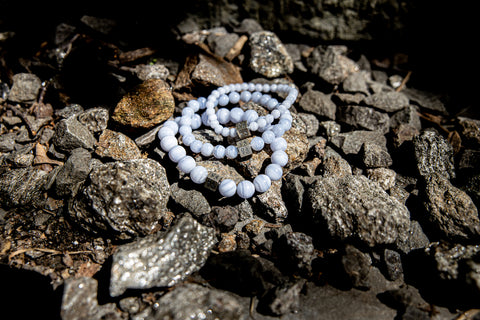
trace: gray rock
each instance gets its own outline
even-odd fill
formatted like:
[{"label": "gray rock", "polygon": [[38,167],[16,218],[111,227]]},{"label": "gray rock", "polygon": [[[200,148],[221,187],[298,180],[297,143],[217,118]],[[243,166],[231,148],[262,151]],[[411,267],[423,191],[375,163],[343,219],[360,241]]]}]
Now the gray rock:
[{"label": "gray rock", "polygon": [[281,222],[285,220],[288,215],[288,211],[284,201],[283,201],[281,193],[281,188],[282,184],[281,181],[274,181],[268,191],[257,195],[256,197],[252,199],[256,205],[259,215],[261,211],[261,214],[269,217],[276,222]]},{"label": "gray rock", "polygon": [[389,153],[382,147],[374,143],[366,142],[363,146],[361,155],[363,163],[366,168],[371,168],[388,167],[392,165],[392,159]]},{"label": "gray rock", "polygon": [[350,92],[354,93],[359,92],[364,94],[369,95],[369,89],[368,91],[367,81],[371,81],[369,73],[365,71],[361,71],[350,74],[343,82],[342,85],[344,91],[346,92]]},{"label": "gray rock", "polygon": [[170,195],[170,189],[164,168],[156,161],[149,159],[139,159],[135,160],[113,162],[93,167],[85,183],[80,187],[78,193],[69,203],[68,213],[70,217],[88,231],[110,233],[109,235],[119,239],[127,239],[148,234],[153,230],[170,220],[166,211],[166,205]]},{"label": "gray rock", "polygon": [[394,281],[403,277],[403,268],[402,264],[401,255],[397,252],[393,250],[387,249],[385,249],[383,255],[383,259],[385,264],[386,270],[386,275],[388,280]]},{"label": "gray rock", "polygon": [[216,242],[215,233],[213,229],[203,226],[190,217],[182,217],[168,232],[159,232],[118,247],[113,256],[110,284],[110,295],[114,297],[122,294],[127,289],[145,289],[155,287],[170,287],[179,283],[194,272],[199,270],[205,263],[210,252]]},{"label": "gray rock", "polygon": [[457,168],[460,170],[477,170],[480,166],[480,150],[464,149],[461,153],[459,157]]},{"label": "gray rock", "polygon": [[335,85],[342,83],[350,74],[359,71],[359,68],[357,64],[346,56],[347,50],[346,46],[337,45],[335,46],[317,46],[310,55],[307,60],[307,65],[310,69],[312,73],[329,83]]},{"label": "gray rock", "polygon": [[369,179],[378,183],[382,188],[383,189],[387,191],[391,189],[395,184],[396,180],[396,172],[393,170],[386,168],[377,168],[373,169],[367,169],[367,175]]},{"label": "gray rock", "polygon": [[390,120],[390,124],[392,128],[396,128],[402,124],[411,126],[415,128],[419,131],[422,129],[421,121],[416,106],[410,105],[405,108],[401,110],[396,112],[391,116]]},{"label": "gray rock", "polygon": [[162,296],[160,299],[155,302],[155,307],[147,309],[140,315],[133,317],[132,320],[151,320],[168,319],[173,320],[196,319],[217,319],[240,320],[246,320],[250,318],[248,310],[241,301],[238,296],[228,292],[203,286],[196,284],[190,283],[178,287]]},{"label": "gray rock", "polygon": [[70,196],[75,193],[74,189],[75,190],[81,182],[82,183],[86,179],[90,171],[91,166],[90,162],[92,158],[90,152],[82,148],[78,148],[73,150],[70,156],[65,163],[60,169],[55,179],[55,191],[57,196],[61,197]]},{"label": "gray rock", "polygon": [[260,31],[252,34],[250,37],[249,42],[251,50],[250,67],[253,71],[262,75],[268,78],[275,78],[293,72],[294,67],[293,62],[285,47],[277,36],[273,32],[267,31]]},{"label": "gray rock", "polygon": [[9,170],[0,174],[0,205],[6,208],[11,207],[23,206],[38,205],[41,203],[45,185],[47,180],[47,172],[30,167],[26,168],[22,168]]},{"label": "gray rock", "polygon": [[340,133],[341,131],[341,125],[334,121],[324,121],[320,122],[320,129],[323,134],[329,139],[334,136]]},{"label": "gray rock", "polygon": [[209,213],[212,210],[207,200],[204,195],[200,191],[192,189],[193,190],[186,190],[178,186],[178,182],[171,185],[171,196],[174,201],[181,206],[187,210],[196,217],[199,217]]},{"label": "gray rock", "polygon": [[375,110],[375,109],[363,106],[351,105],[346,106],[339,106],[337,116],[337,121],[345,123],[357,129],[376,130],[386,133],[390,130],[390,120],[388,114],[381,112]]},{"label": "gray rock", "polygon": [[207,39],[208,46],[211,48],[214,53],[221,57],[225,57],[225,56],[237,41],[240,37],[235,33],[229,33],[225,31],[223,32],[211,32]]},{"label": "gray rock", "polygon": [[306,276],[311,272],[312,268],[311,264],[315,256],[313,241],[312,237],[301,232],[288,232],[281,236],[277,245],[277,255],[282,259],[282,263],[290,270],[296,273],[299,273]]},{"label": "gray rock", "polygon": [[476,149],[480,147],[480,120],[473,119],[462,117],[457,117],[457,120],[460,131],[462,138],[462,144],[468,148]]},{"label": "gray rock", "polygon": [[441,172],[433,173],[425,177],[424,202],[428,214],[428,218],[433,227],[449,238],[466,240],[480,237],[480,220],[478,215],[478,211],[472,200],[465,192],[454,186],[450,182]]},{"label": "gray rock", "polygon": [[100,107],[96,108],[92,108],[78,114],[77,118],[80,123],[87,127],[90,131],[94,133],[104,131],[107,127],[109,116],[109,112],[107,109]]},{"label": "gray rock", "polygon": [[65,280],[64,288],[60,312],[62,319],[67,320],[85,320],[83,319],[99,320],[104,319],[119,320],[124,318],[114,303],[99,304],[97,298],[98,285],[97,280],[89,277],[81,277],[77,278],[71,277]]},{"label": "gray rock", "polygon": [[17,136],[17,132],[10,132],[8,133],[7,133],[0,135],[0,152],[10,152],[14,150],[16,140],[15,142],[15,140]]},{"label": "gray rock", "polygon": [[351,286],[358,288],[367,288],[370,286],[368,282],[368,278],[370,271],[372,261],[369,255],[363,252],[351,245],[347,245],[341,259],[341,263],[343,267],[343,270],[351,282]]},{"label": "gray rock", "polygon": [[299,102],[299,106],[306,112],[312,113],[320,117],[326,117],[324,118],[335,120],[336,112],[336,105],[332,101],[329,95],[327,95],[317,90],[309,89],[302,96]]},{"label": "gray rock", "polygon": [[28,73],[20,73],[14,75],[12,79],[13,83],[8,96],[8,100],[14,102],[18,102],[22,103],[35,101],[42,85],[41,81],[36,75]]},{"label": "gray rock", "polygon": [[256,32],[263,31],[263,27],[259,24],[257,20],[249,18],[242,20],[239,26],[235,27],[234,30],[237,33],[245,33],[251,35]]},{"label": "gray rock", "polygon": [[392,91],[384,92],[382,91],[367,97],[364,101],[366,104],[383,111],[388,112],[393,112],[398,111],[404,108],[409,105],[409,101],[408,97],[404,94],[400,92]]},{"label": "gray rock", "polygon": [[80,123],[77,119],[75,115],[73,115],[66,119],[64,119],[58,122],[55,129],[55,134],[53,138],[53,142],[57,150],[70,151],[77,148],[83,148],[89,150],[93,150],[96,140],[92,133],[89,131],[87,127]]},{"label": "gray rock", "polygon": [[402,92],[407,96],[410,101],[420,106],[421,109],[432,112],[439,113],[446,115],[448,114],[446,108],[441,99],[441,96],[433,93],[427,92],[412,88],[405,88]]},{"label": "gray rock", "polygon": [[165,65],[157,63],[153,64],[141,64],[136,66],[135,68],[135,72],[137,76],[140,80],[145,81],[151,79],[156,79],[167,80],[168,76],[170,75],[170,71],[169,70]]},{"label": "gray rock", "polygon": [[462,186],[462,189],[468,193],[477,206],[477,208],[480,208],[480,175],[476,174],[478,175],[473,175],[467,178],[464,186]]},{"label": "gray rock", "polygon": [[419,135],[414,137],[413,141],[416,161],[417,168],[420,175],[425,177],[431,174],[438,173],[449,179],[455,178],[455,171],[453,153],[453,149],[448,141],[434,130],[425,130]]},{"label": "gray rock", "polygon": [[259,308],[266,310],[270,314],[281,316],[293,312],[295,313],[299,311],[300,305],[300,293],[304,286],[306,281],[305,279],[300,279],[294,282],[286,282],[274,288],[267,293],[265,297],[263,297],[259,303]]},{"label": "gray rock", "polygon": [[352,175],[352,169],[349,163],[339,154],[331,148],[327,147],[325,151],[324,155],[322,159],[321,170],[321,174],[325,177],[342,177],[348,175]]},{"label": "gray rock", "polygon": [[316,136],[319,129],[319,121],[315,115],[307,113],[298,113],[298,115],[303,122],[305,123],[306,127],[306,133],[307,137],[314,137]]},{"label": "gray rock", "polygon": [[396,248],[397,248],[404,253],[408,253],[413,250],[427,247],[430,243],[429,239],[425,234],[420,224],[416,221],[412,220],[410,226],[407,237],[403,238],[398,238],[395,244]]},{"label": "gray rock", "polygon": [[376,144],[386,149],[386,139],[383,133],[379,131],[368,131],[358,130],[344,133],[340,133],[330,138],[330,142],[335,146],[340,149],[346,154],[358,154],[364,144],[364,143],[368,142]]},{"label": "gray rock", "polygon": [[326,228],[332,238],[344,240],[357,240],[371,247],[378,245],[393,243],[399,238],[407,236],[410,225],[410,215],[408,209],[396,200],[388,195],[377,183],[370,181],[367,177],[359,175],[347,175],[339,178],[333,177],[324,177],[317,180],[307,191],[307,198],[313,210],[314,223],[321,228]]},{"label": "gray rock", "polygon": [[69,118],[74,115],[77,115],[83,112],[85,110],[84,109],[81,105],[77,104],[71,104],[64,107],[65,108],[55,110],[55,115],[58,117],[60,117],[65,119]]}]

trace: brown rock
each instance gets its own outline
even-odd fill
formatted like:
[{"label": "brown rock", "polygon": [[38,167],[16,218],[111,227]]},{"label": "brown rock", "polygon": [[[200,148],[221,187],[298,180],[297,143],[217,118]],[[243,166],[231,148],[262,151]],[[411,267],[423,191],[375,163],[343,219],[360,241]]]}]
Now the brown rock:
[{"label": "brown rock", "polygon": [[139,85],[132,91],[126,94],[117,105],[114,111],[112,118],[119,123],[129,127],[147,129],[154,127],[172,116],[174,111],[175,104],[173,96],[169,87],[165,81],[158,79],[149,79]]},{"label": "brown rock", "polygon": [[106,157],[111,158],[115,160],[129,160],[141,158],[141,153],[139,149],[132,139],[125,135],[121,133],[106,129],[100,136],[95,153],[101,157]]}]

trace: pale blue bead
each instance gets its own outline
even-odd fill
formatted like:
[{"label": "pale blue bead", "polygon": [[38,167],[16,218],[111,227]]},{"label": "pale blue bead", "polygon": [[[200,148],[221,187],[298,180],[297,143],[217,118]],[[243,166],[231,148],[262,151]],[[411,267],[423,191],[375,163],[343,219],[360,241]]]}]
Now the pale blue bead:
[{"label": "pale blue bead", "polygon": [[182,141],[184,145],[189,146],[196,140],[194,135],[192,134],[187,134],[182,137]]},{"label": "pale blue bead", "polygon": [[265,118],[267,122],[267,124],[269,124],[273,123],[274,119],[275,120],[273,116],[271,114],[267,114],[265,117]]},{"label": "pale blue bead", "polygon": [[224,128],[224,127],[219,124],[217,125],[212,127],[212,128],[215,132],[217,134],[221,134]]},{"label": "pale blue bead", "polygon": [[256,84],[255,85],[255,90],[261,92],[263,89],[263,85],[259,83],[258,83]]},{"label": "pale blue bead", "polygon": [[229,98],[230,103],[235,104],[239,102],[240,100],[240,94],[238,92],[232,91],[234,92],[230,92],[228,96]]},{"label": "pale blue bead", "polygon": [[204,126],[209,126],[208,118],[208,114],[206,112],[202,114],[201,117],[202,122]]},{"label": "pale blue bead", "polygon": [[202,124],[202,120],[200,115],[196,114],[194,114],[192,118],[191,127],[194,130],[198,129]]},{"label": "pale blue bead", "polygon": [[287,119],[281,119],[278,124],[279,125],[281,125],[285,130],[286,131],[290,130],[292,126],[292,121],[291,121]]},{"label": "pale blue bead", "polygon": [[259,174],[253,181],[253,183],[257,192],[262,193],[268,191],[268,190],[271,186],[271,180],[268,176],[264,174]]},{"label": "pale blue bead", "polygon": [[236,189],[237,189],[236,185],[234,181],[230,179],[225,179],[220,183],[219,188],[218,188],[221,195],[225,197],[230,197],[236,194]]},{"label": "pale blue bead", "polygon": [[246,199],[251,198],[255,192],[255,187],[252,182],[245,180],[243,181],[241,181],[237,186],[237,193],[241,198]]},{"label": "pale blue bead", "polygon": [[162,150],[164,150],[166,152],[170,151],[171,149],[177,145],[178,145],[178,142],[175,136],[167,136],[163,138],[160,143]]},{"label": "pale blue bead", "polygon": [[187,174],[188,174],[196,167],[196,163],[194,159],[190,156],[186,156],[180,160],[179,161],[177,166],[179,170]]},{"label": "pale blue bead", "polygon": [[226,148],[226,152],[225,154],[228,159],[235,159],[238,155],[238,150],[236,146],[233,146],[231,145]]},{"label": "pale blue bead", "polygon": [[257,120],[259,116],[258,117],[258,113],[254,110],[246,110],[244,114],[243,115],[242,120],[247,122],[249,125],[252,122]]},{"label": "pale blue bead", "polygon": [[220,124],[227,124],[230,120],[230,110],[229,110],[225,108],[221,108],[217,111],[216,116],[217,114],[217,118]]},{"label": "pale blue bead", "polygon": [[270,87],[270,91],[272,92],[276,92],[277,90],[278,85],[276,84],[272,84]]},{"label": "pale blue bead", "polygon": [[224,137],[228,137],[230,133],[230,128],[226,127],[224,127],[223,129],[222,127],[221,135]]},{"label": "pale blue bead", "polygon": [[160,140],[167,136],[175,136],[175,134],[173,130],[169,127],[163,127],[158,131],[157,135]]},{"label": "pale blue bead", "polygon": [[278,105],[278,103],[277,99],[273,98],[269,100],[268,100],[266,104],[267,109],[272,110]]},{"label": "pale blue bead", "polygon": [[205,142],[201,148],[201,154],[206,157],[210,157],[213,153],[214,147],[212,144],[207,142],[206,144]]},{"label": "pale blue bead", "polygon": [[262,96],[262,93],[257,91],[256,91],[252,93],[251,97],[251,101],[255,102],[253,103],[258,103]]},{"label": "pale blue bead", "polygon": [[259,130],[263,130],[267,124],[266,119],[265,121],[265,117],[259,117],[261,118],[257,119],[258,128]]},{"label": "pale blue bead", "polygon": [[268,84],[263,84],[263,90],[261,91],[265,92],[269,92],[270,90],[270,85]]},{"label": "pale blue bead", "polygon": [[244,84],[243,82],[240,86],[240,90],[236,90],[239,91],[247,91],[249,87],[249,84],[244,82]]},{"label": "pale blue bead", "polygon": [[254,121],[250,123],[249,123],[248,127],[250,131],[257,131],[258,129],[258,123]]},{"label": "pale blue bead", "polygon": [[264,140],[260,137],[256,136],[251,140],[250,144],[251,148],[255,151],[259,151],[263,149],[265,144]]},{"label": "pale blue bead", "polygon": [[277,124],[273,126],[272,131],[275,135],[277,137],[281,137],[285,133],[285,129],[281,125]]},{"label": "pale blue bead", "polygon": [[179,126],[178,125],[175,121],[169,120],[165,122],[164,121],[163,127],[168,127],[172,129],[175,135],[178,131]]},{"label": "pale blue bead", "polygon": [[206,180],[208,173],[207,169],[205,167],[201,166],[196,166],[190,173],[190,177],[193,182],[197,184],[203,184]]},{"label": "pale blue bead", "polygon": [[288,156],[286,152],[279,150],[274,152],[273,152],[271,157],[271,161],[273,164],[277,164],[283,167],[284,166],[288,163]]},{"label": "pale blue bead", "polygon": [[180,125],[178,126],[190,126],[192,121],[192,118],[189,116],[182,116],[178,124]]},{"label": "pale blue bead", "polygon": [[[192,117],[195,112],[194,112],[193,108],[192,108],[188,106],[182,109],[182,116],[187,116]],[[195,101],[195,102],[197,101],[193,100],[191,101]]]},{"label": "pale blue bead", "polygon": [[226,148],[224,146],[220,145],[216,145],[213,152],[214,157],[218,159],[223,159],[225,156]]},{"label": "pale blue bead", "polygon": [[275,152],[276,151],[285,151],[287,147],[287,143],[285,139],[281,137],[277,138],[275,138],[275,139],[270,145],[271,150]]},{"label": "pale blue bead", "polygon": [[220,87],[215,90],[221,95],[222,94],[223,94],[227,93],[227,89],[224,85],[224,87]]},{"label": "pale blue bead", "polygon": [[198,102],[200,106],[200,109],[204,109],[207,106],[205,106],[207,99],[205,97],[201,97],[197,99]]},{"label": "pale blue bead", "polygon": [[205,104],[205,108],[208,110],[209,109],[214,109],[218,103],[218,100],[216,100],[210,99],[212,100],[207,100]]},{"label": "pale blue bead", "polygon": [[186,156],[186,150],[181,146],[177,145],[170,150],[168,154],[171,161],[175,163],[179,162],[182,158]]},{"label": "pale blue bead", "polygon": [[282,168],[280,165],[276,164],[270,164],[266,167],[265,172],[265,174],[273,181],[279,180],[282,178],[283,172]]},{"label": "pale blue bead", "polygon": [[236,128],[232,127],[231,129],[230,127],[230,131],[229,136],[233,138],[235,138],[237,135]]},{"label": "pale blue bead", "polygon": [[183,136],[187,135],[188,134],[192,133],[192,127],[190,126],[189,126],[184,125],[180,126],[179,130],[179,134]]},{"label": "pale blue bead", "polygon": [[252,96],[251,92],[247,91],[242,91],[240,95],[240,97],[241,101],[246,102],[250,101],[250,100]]},{"label": "pale blue bead", "polygon": [[204,143],[199,140],[195,140],[190,144],[190,148],[193,153],[200,153],[201,149]]},{"label": "pale blue bead", "polygon": [[273,111],[272,109],[271,115],[275,118],[273,119],[277,119],[280,118],[281,114],[281,112],[279,110],[275,109]]},{"label": "pale blue bead", "polygon": [[200,102],[196,100],[190,100],[187,104],[187,106],[193,110],[195,112],[197,112],[200,108]]},{"label": "pale blue bead", "polygon": [[276,138],[274,133],[270,130],[267,130],[262,134],[262,138],[266,144],[271,144],[275,139]]},{"label": "pale blue bead", "polygon": [[257,86],[253,83],[248,83],[248,91],[252,92],[255,91],[255,86]]},{"label": "pale blue bead", "polygon": [[222,94],[218,99],[218,103],[220,106],[224,106],[228,105],[229,101],[229,99],[227,95],[226,94]]},{"label": "pale blue bead", "polygon": [[244,84],[236,83],[238,84],[234,84],[234,90],[238,92],[244,90],[246,90],[246,88],[244,89],[242,89]]},{"label": "pale blue bead", "polygon": [[263,94],[258,103],[264,106],[273,98],[268,94]]},{"label": "pale blue bead", "polygon": [[234,107],[230,112],[230,120],[234,123],[238,123],[242,121],[242,119],[244,112],[241,108],[237,107]]}]

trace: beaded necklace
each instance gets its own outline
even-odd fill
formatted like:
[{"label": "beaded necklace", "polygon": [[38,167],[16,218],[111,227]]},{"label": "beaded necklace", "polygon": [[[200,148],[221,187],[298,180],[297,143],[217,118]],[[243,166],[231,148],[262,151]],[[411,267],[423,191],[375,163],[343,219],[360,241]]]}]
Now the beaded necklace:
[{"label": "beaded necklace", "polygon": [[[298,90],[292,86],[284,84],[274,84],[243,83],[227,85],[213,90],[207,98],[202,97],[188,102],[181,115],[173,120],[166,121],[158,133],[161,148],[168,153],[170,160],[177,164],[177,168],[184,173],[189,174],[192,181],[197,184],[204,184],[206,188],[214,191],[218,190],[223,197],[230,197],[236,194],[244,199],[252,197],[256,192],[261,193],[265,192],[270,188],[272,181],[281,180],[283,173],[282,167],[288,163],[288,156],[285,152],[287,145],[286,140],[281,136],[292,127],[292,118],[289,109],[297,98]],[[210,172],[204,167],[196,164],[195,159],[187,154],[187,150],[178,143],[177,134],[181,137],[181,142],[194,153],[199,153],[206,157],[224,158],[231,159],[248,157],[255,151],[261,151],[267,143],[273,152],[271,156],[271,162],[265,169],[265,174],[260,174],[251,181],[243,180],[237,184],[231,179],[224,179],[214,172]],[[217,134],[237,142],[227,146],[205,143],[195,138],[192,132],[202,126],[209,127]],[[244,110],[238,107],[228,110],[225,106],[238,103],[241,101],[258,103],[272,112],[265,116],[259,116],[255,110]],[[281,103],[267,92],[286,93],[287,97]],[[247,138],[257,130],[262,136],[254,136],[249,142]],[[230,122],[236,126],[227,126]],[[203,111],[201,115],[196,112]]]}]

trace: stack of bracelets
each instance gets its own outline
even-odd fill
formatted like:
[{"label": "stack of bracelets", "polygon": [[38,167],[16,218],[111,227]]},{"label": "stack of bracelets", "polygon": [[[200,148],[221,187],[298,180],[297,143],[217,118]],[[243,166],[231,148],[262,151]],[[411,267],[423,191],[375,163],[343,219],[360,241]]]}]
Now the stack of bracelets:
[{"label": "stack of bracelets", "polygon": [[[236,194],[243,199],[251,198],[256,192],[261,193],[265,192],[270,188],[272,181],[281,180],[283,173],[282,167],[288,163],[288,156],[285,151],[287,147],[287,141],[281,136],[292,127],[292,118],[289,109],[297,98],[298,90],[292,86],[285,84],[266,84],[243,83],[227,85],[213,90],[207,98],[202,97],[188,102],[182,111],[182,115],[172,120],[166,121],[158,132],[161,148],[168,153],[170,160],[177,164],[177,168],[185,174],[189,174],[192,181],[197,184],[204,184],[206,188],[214,191],[218,190],[223,197],[230,197]],[[193,153],[208,157],[233,159],[249,157],[255,151],[261,151],[268,143],[272,152],[271,162],[265,169],[265,174],[260,174],[251,181],[243,180],[237,184],[231,179],[225,179],[213,172],[209,173],[205,167],[196,164],[195,159],[187,154],[186,146]],[[214,145],[197,140],[191,132],[199,128],[203,125],[209,127],[217,134],[237,142],[226,147],[222,145]],[[267,108],[271,113],[265,116],[259,116],[255,110],[244,110],[239,107],[235,107],[230,110],[224,107],[230,103],[235,105],[241,101],[246,102],[252,101]],[[286,99],[280,103],[267,92],[286,93]],[[250,132],[258,132],[262,135],[254,136],[249,142]],[[184,147],[179,144],[176,134],[180,136]],[[230,122],[234,125],[229,127]],[[199,111],[203,112],[200,116]]]}]

